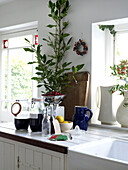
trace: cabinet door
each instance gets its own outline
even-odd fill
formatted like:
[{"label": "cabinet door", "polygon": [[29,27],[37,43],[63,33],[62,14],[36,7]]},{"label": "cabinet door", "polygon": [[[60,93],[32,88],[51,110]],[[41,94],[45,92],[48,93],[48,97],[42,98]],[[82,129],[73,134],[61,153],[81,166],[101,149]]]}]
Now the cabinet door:
[{"label": "cabinet door", "polygon": [[13,144],[7,143],[9,142],[0,141],[0,170],[15,170],[15,151],[14,147],[15,148]]},{"label": "cabinet door", "polygon": [[19,170],[64,170],[64,158],[63,154],[57,153],[57,156],[55,152],[41,149],[41,148],[32,147],[28,145],[19,145],[18,149],[19,161]]},{"label": "cabinet door", "polygon": [[61,165],[61,158],[53,156],[54,155],[43,154],[43,170],[47,170],[45,169],[50,170],[61,170],[65,168],[62,166]]},{"label": "cabinet door", "polygon": [[42,153],[34,151],[34,150],[23,147],[20,146],[19,149],[19,170],[42,170]]}]

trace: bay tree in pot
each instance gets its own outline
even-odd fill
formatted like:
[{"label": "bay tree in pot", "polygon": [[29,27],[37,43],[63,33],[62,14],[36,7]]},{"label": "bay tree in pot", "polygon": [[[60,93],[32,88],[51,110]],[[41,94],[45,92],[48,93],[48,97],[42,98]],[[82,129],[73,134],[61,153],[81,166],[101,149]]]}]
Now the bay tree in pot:
[{"label": "bay tree in pot", "polygon": [[[47,44],[48,47],[52,48],[52,54],[42,54],[42,45],[39,44],[37,47],[33,44],[28,48],[24,48],[24,50],[28,52],[35,53],[36,55],[36,60],[34,61],[29,62],[28,64],[37,64],[36,68],[36,77],[32,77],[32,80],[36,80],[38,83],[38,87],[44,86],[46,90],[41,92],[44,93],[48,94],[52,92],[52,94],[56,95],[57,94],[61,94],[67,86],[69,86],[71,79],[68,79],[68,72],[72,71],[73,73],[72,79],[77,82],[76,77],[76,73],[81,70],[84,66],[84,64],[76,65],[78,66],[73,66],[71,67],[72,62],[63,62],[65,56],[70,48],[70,45],[72,38],[69,33],[65,32],[69,24],[66,20],[65,22],[65,17],[67,16],[70,5],[68,0],[57,0],[53,2],[49,0],[49,4],[48,6],[50,10],[50,14],[48,15],[54,22],[54,24],[51,24],[47,25],[48,29],[52,31],[49,31],[48,38],[43,38],[43,39]],[[26,40],[30,45],[30,42],[27,38]]]}]

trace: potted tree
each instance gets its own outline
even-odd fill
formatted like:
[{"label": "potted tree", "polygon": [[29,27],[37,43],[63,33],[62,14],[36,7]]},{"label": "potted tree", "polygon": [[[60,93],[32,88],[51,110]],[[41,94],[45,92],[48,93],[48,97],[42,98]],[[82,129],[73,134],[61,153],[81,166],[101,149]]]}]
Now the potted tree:
[{"label": "potted tree", "polygon": [[[42,54],[42,45],[39,44],[36,48],[34,44],[33,45],[32,43],[30,48],[24,48],[25,51],[31,52],[36,54],[36,60],[28,63],[29,64],[35,64],[35,62],[38,66],[36,68],[36,77],[32,77],[32,80],[36,80],[38,83],[38,87],[44,86],[46,91],[42,91],[43,94],[50,95],[60,95],[69,84],[71,80],[71,79],[68,79],[68,73],[66,72],[72,71],[73,73],[72,79],[75,79],[73,80],[77,82],[76,77],[76,73],[82,69],[84,65],[85,64],[76,65],[78,66],[73,66],[71,67],[72,62],[63,62],[64,60],[65,55],[70,48],[70,43],[72,39],[72,37],[70,37],[70,34],[66,32],[66,28],[67,28],[69,24],[66,20],[65,22],[65,17],[67,16],[70,5],[68,0],[57,0],[53,2],[49,0],[49,5],[48,5],[51,12],[48,16],[54,21],[54,24],[50,24],[46,26],[53,31],[49,31],[49,33],[48,38],[43,38],[43,39],[52,50],[54,52],[51,54]],[[26,39],[26,40],[30,45],[30,41]]]},{"label": "potted tree", "polygon": [[[57,0],[53,2],[49,0],[49,4],[48,6],[50,10],[50,14],[48,16],[53,20],[54,24],[51,24],[47,25],[48,29],[52,29],[49,31],[48,38],[43,38],[43,39],[47,44],[48,47],[52,48],[52,54],[42,54],[42,45],[39,44],[37,47],[33,44],[30,44],[30,41],[26,39],[27,42],[31,45],[30,48],[24,48],[25,51],[35,53],[36,55],[36,60],[34,61],[29,62],[28,64],[37,64],[36,69],[36,75],[38,76],[32,77],[32,80],[36,80],[38,82],[38,86],[36,87],[41,87],[41,86],[45,87],[45,89],[42,93],[44,97],[45,103],[46,101],[49,105],[51,104],[53,105],[53,109],[52,114],[53,115],[56,108],[57,104],[61,102],[64,96],[62,93],[63,93],[65,88],[70,85],[69,84],[73,78],[75,82],[77,82],[76,77],[77,72],[81,70],[83,68],[84,64],[76,65],[78,66],[73,66],[71,67],[72,62],[68,62],[64,61],[64,59],[65,55],[70,48],[70,43],[72,39],[72,37],[70,37],[70,34],[66,32],[66,28],[67,28],[69,24],[66,20],[65,22],[65,17],[67,16],[70,5],[68,0]],[[72,76],[69,80],[68,76],[68,72],[71,71],[72,70]],[[55,128],[56,127],[52,128],[52,133],[56,132]],[[54,118],[52,115],[52,122],[54,122]]]}]

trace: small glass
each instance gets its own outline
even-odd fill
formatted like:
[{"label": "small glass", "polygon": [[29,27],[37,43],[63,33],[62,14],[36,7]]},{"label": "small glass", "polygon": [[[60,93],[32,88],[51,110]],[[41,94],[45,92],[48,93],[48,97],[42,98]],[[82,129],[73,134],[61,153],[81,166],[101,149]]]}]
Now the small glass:
[{"label": "small glass", "polygon": [[48,108],[46,108],[46,114],[44,111],[44,116],[42,122],[42,136],[50,136],[51,134],[51,124],[50,117],[48,113]]}]

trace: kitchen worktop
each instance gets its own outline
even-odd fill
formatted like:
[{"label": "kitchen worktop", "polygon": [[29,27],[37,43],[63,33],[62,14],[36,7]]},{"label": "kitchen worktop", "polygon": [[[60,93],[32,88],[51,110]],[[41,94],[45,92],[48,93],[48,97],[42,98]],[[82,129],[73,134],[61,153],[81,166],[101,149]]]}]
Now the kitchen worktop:
[{"label": "kitchen worktop", "polygon": [[3,137],[8,139],[13,140],[27,144],[47,149],[58,152],[66,154],[68,153],[68,150],[72,150],[72,146],[73,147],[77,145],[93,141],[101,140],[101,139],[109,137],[115,138],[119,138],[123,139],[128,140],[128,130],[126,129],[122,130],[118,129],[112,129],[100,126],[93,126],[91,125],[89,126],[87,131],[81,131],[75,135],[74,130],[70,130],[70,131],[66,133],[63,133],[69,136],[69,132],[72,135],[72,140],[68,138],[68,140],[66,141],[51,141],[46,137],[42,137],[41,132],[31,132],[30,128],[28,131],[23,131],[15,130],[14,124],[12,123],[0,123],[0,137]]}]

